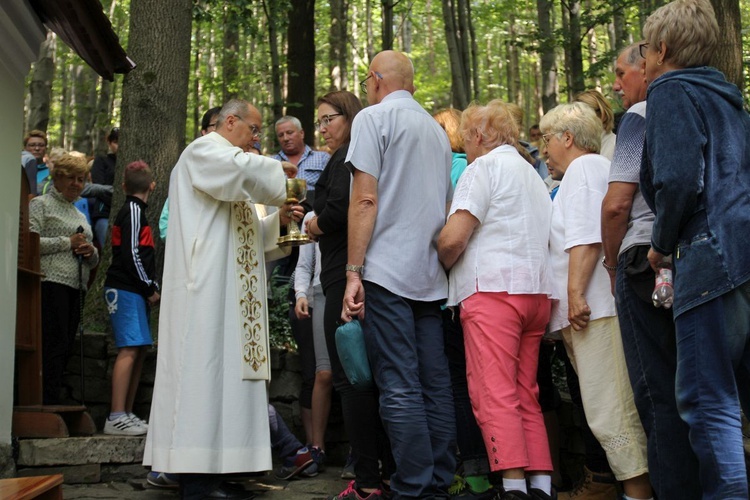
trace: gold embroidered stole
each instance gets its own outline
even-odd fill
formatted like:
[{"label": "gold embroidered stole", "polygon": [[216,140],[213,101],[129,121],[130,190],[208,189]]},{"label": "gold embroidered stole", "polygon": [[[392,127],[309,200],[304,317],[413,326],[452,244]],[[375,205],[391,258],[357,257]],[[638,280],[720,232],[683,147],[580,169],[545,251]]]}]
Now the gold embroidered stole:
[{"label": "gold embroidered stole", "polygon": [[260,224],[252,202],[233,202],[232,207],[232,219],[238,305],[242,362],[242,380],[271,380],[265,297],[266,282],[262,278],[264,271],[263,256],[264,248]]}]

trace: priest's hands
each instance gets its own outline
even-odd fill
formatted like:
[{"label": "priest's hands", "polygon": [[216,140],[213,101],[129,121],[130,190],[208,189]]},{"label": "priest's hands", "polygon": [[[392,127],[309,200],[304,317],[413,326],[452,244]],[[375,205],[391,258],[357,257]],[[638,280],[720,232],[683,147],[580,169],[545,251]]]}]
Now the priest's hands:
[{"label": "priest's hands", "polygon": [[295,178],[298,172],[298,167],[295,165],[291,163],[286,161],[282,161],[281,164],[282,164],[282,168],[287,178]]},{"label": "priest's hands", "polygon": [[280,222],[282,226],[286,226],[292,219],[299,223],[304,217],[305,213],[304,207],[298,204],[288,203],[284,203],[279,209],[280,218]]}]

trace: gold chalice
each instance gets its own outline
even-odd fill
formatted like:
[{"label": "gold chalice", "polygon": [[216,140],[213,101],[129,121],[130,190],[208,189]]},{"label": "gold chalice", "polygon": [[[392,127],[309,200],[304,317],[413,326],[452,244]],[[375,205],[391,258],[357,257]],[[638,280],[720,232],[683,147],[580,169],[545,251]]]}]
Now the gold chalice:
[{"label": "gold chalice", "polygon": [[[298,246],[313,242],[307,235],[301,233],[297,222],[292,218],[287,225],[287,234],[278,238],[278,245],[282,247],[291,246]],[[307,187],[306,180],[299,178],[286,179],[286,192],[287,194],[286,203],[298,204],[305,200],[306,196]]]}]

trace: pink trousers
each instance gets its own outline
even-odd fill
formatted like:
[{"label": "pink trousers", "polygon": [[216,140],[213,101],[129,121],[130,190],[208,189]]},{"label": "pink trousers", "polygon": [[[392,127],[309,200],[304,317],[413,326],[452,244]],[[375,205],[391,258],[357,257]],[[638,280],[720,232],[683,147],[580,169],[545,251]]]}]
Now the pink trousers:
[{"label": "pink trousers", "polygon": [[538,401],[538,388],[536,380],[540,343],[550,316],[551,302],[544,294],[510,295],[504,292],[478,292],[461,302],[461,321],[464,332],[469,393],[474,413],[482,432],[492,472],[520,467],[530,471],[553,471],[545,424]]}]

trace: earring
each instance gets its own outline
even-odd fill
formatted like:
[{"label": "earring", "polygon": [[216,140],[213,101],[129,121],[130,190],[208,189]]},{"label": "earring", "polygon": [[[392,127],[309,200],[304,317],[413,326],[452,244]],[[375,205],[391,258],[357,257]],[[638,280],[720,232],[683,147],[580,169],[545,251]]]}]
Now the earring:
[{"label": "earring", "polygon": [[659,60],[658,62],[657,60],[657,65],[661,66],[663,64],[663,60]]}]

